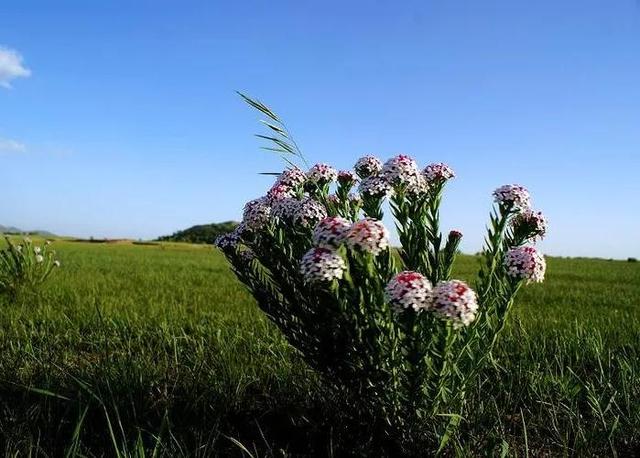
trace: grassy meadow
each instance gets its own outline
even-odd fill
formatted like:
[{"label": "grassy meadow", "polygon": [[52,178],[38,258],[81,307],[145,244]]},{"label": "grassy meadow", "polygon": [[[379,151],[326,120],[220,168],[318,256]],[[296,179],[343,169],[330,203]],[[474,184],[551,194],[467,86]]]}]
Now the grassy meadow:
[{"label": "grassy meadow", "polygon": [[[256,456],[373,454],[365,425],[348,416],[348,406],[324,392],[321,383],[262,314],[229,269],[221,254],[207,246],[165,243],[154,245],[54,242],[63,267],[55,272],[40,296],[12,302],[3,297],[0,307],[0,444],[5,456],[143,456],[170,456],[251,455]],[[547,282],[523,289],[518,298],[516,312],[499,345],[494,365],[483,373],[469,398],[469,415],[447,454],[491,456],[640,456],[640,263],[601,260],[548,258]],[[472,279],[480,261],[469,255],[458,258],[456,277]]]}]

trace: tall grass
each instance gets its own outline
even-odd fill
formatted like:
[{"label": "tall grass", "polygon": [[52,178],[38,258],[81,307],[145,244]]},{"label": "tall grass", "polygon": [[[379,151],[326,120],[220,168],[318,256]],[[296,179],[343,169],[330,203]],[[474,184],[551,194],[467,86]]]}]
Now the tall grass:
[{"label": "tall grass", "polygon": [[[178,244],[143,245],[55,242],[63,267],[33,302],[19,305],[5,298],[0,305],[0,444],[5,454],[158,456],[207,456],[215,453],[258,456],[303,453],[323,455],[384,450],[367,428],[367,418],[349,418],[348,401],[324,392],[317,378],[260,313],[240,284],[234,279],[221,255],[207,247]],[[470,393],[471,413],[448,451],[477,455],[612,455],[627,456],[640,453],[640,323],[640,271],[637,263],[596,260],[548,259],[548,278],[543,287],[528,287],[519,298],[516,313],[494,356],[494,362]],[[477,269],[478,259],[466,255],[456,264],[457,276],[468,279]]]}]

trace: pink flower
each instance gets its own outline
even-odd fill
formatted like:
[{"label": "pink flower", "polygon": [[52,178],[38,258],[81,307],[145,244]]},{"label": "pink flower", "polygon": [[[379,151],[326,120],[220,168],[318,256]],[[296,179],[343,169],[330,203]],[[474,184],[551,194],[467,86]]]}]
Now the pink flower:
[{"label": "pink flower", "polygon": [[544,257],[537,251],[535,247],[529,246],[511,248],[505,255],[504,264],[508,275],[514,278],[524,280],[528,283],[533,282],[543,282],[546,268],[546,263]]},{"label": "pink flower", "polygon": [[407,309],[411,309],[418,311],[429,308],[429,300],[432,287],[431,283],[422,274],[412,271],[404,271],[394,276],[385,289],[385,294],[388,301],[394,308],[397,313]]},{"label": "pink flower", "polygon": [[457,280],[439,282],[432,292],[431,306],[434,312],[445,318],[453,321],[455,327],[468,325],[475,320],[476,313],[478,309],[477,297],[475,292],[464,282]]},{"label": "pink flower", "polygon": [[377,158],[371,155],[367,155],[361,158],[355,163],[354,169],[357,174],[360,178],[365,178],[374,175],[378,175],[382,169],[382,165],[381,161]]},{"label": "pink flower", "polygon": [[306,198],[298,202],[293,215],[293,221],[297,226],[312,228],[321,220],[327,217],[327,212],[324,206],[320,203],[310,198]]},{"label": "pink flower", "polygon": [[307,178],[308,182],[316,184],[321,186],[328,183],[335,181],[337,177],[337,173],[336,169],[326,164],[320,163],[311,167],[307,173]]},{"label": "pink flower", "polygon": [[389,232],[381,221],[370,218],[366,218],[356,222],[352,225],[345,238],[345,242],[350,248],[371,253],[375,256],[389,247]]},{"label": "pink flower", "polygon": [[286,198],[290,198],[295,196],[295,191],[290,187],[276,182],[270,189],[267,193],[267,197],[272,201],[281,199]]},{"label": "pink flower", "polygon": [[246,227],[252,230],[258,230],[268,223],[270,218],[271,208],[269,201],[265,196],[261,198],[255,199],[245,204],[243,215],[243,222]]},{"label": "pink flower", "polygon": [[338,182],[341,186],[348,187],[352,186],[359,181],[358,177],[355,173],[351,171],[347,171],[343,170],[338,172],[337,178]]},{"label": "pink flower", "polygon": [[382,174],[388,183],[394,186],[401,186],[399,185],[409,186],[417,183],[419,175],[417,164],[410,156],[401,154],[390,159],[385,163],[382,169]]},{"label": "pink flower", "polygon": [[503,206],[510,206],[514,209],[519,210],[527,209],[531,206],[530,195],[527,189],[522,186],[515,184],[510,185],[504,185],[496,189],[493,193],[494,201]]},{"label": "pink flower", "polygon": [[307,283],[323,283],[342,278],[346,266],[344,260],[335,250],[322,247],[316,247],[308,251],[302,258],[300,266],[300,270]]},{"label": "pink flower", "polygon": [[517,214],[512,223],[514,230],[523,232],[528,234],[528,238],[534,240],[537,238],[541,239],[545,236],[547,228],[547,221],[544,215],[540,212],[535,212],[531,209],[527,209],[521,213]]},{"label": "pink flower", "polygon": [[296,167],[291,167],[282,172],[278,178],[276,184],[285,186],[291,188],[296,188],[301,186],[305,183],[306,179],[306,174],[300,168]]},{"label": "pink flower", "polygon": [[381,199],[388,195],[391,191],[391,186],[383,177],[379,176],[372,175],[367,177],[363,179],[358,188],[359,193],[366,198],[376,198]]},{"label": "pink flower", "polygon": [[334,217],[329,217],[325,218],[316,224],[313,233],[313,241],[317,246],[326,247],[338,247],[343,241],[346,234],[351,226],[350,222],[344,218],[338,216]]},{"label": "pink flower", "polygon": [[455,177],[455,172],[446,164],[441,162],[439,163],[433,163],[426,166],[422,173],[425,177],[429,183],[444,182]]}]

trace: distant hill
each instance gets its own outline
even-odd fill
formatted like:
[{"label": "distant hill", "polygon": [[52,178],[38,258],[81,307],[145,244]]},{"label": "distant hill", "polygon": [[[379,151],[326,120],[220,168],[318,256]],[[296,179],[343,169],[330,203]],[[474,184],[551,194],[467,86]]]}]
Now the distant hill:
[{"label": "distant hill", "polygon": [[198,225],[196,225],[184,230],[178,231],[171,235],[158,237],[157,241],[167,241],[193,243],[212,244],[219,235],[230,232],[237,227],[238,223],[234,221],[225,221],[227,222]]},{"label": "distant hill", "polygon": [[6,234],[29,235],[36,235],[46,237],[53,237],[56,235],[48,231],[40,230],[24,230],[14,227],[10,226],[6,226],[0,225],[0,234]]}]

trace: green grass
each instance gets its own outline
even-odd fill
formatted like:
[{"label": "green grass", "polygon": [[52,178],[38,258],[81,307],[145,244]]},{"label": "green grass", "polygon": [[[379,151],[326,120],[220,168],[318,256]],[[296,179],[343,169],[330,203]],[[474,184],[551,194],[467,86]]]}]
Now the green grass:
[{"label": "green grass", "polygon": [[[367,427],[350,418],[341,400],[328,397],[317,379],[259,311],[248,294],[234,278],[221,255],[210,248],[179,244],[144,245],[59,242],[55,243],[64,267],[55,273],[40,297],[24,303],[0,302],[0,444],[6,456],[79,454],[97,456],[160,454],[175,456],[242,455],[244,447],[255,456],[301,453],[342,455],[359,441],[366,451]],[[640,263],[578,259],[548,259],[548,281],[526,288],[519,297],[514,318],[500,341],[494,368],[487,369],[470,395],[469,414],[450,453],[495,455],[507,450],[509,455],[640,455],[640,275]],[[475,257],[460,257],[457,267],[458,277],[471,279],[479,264]]]}]

